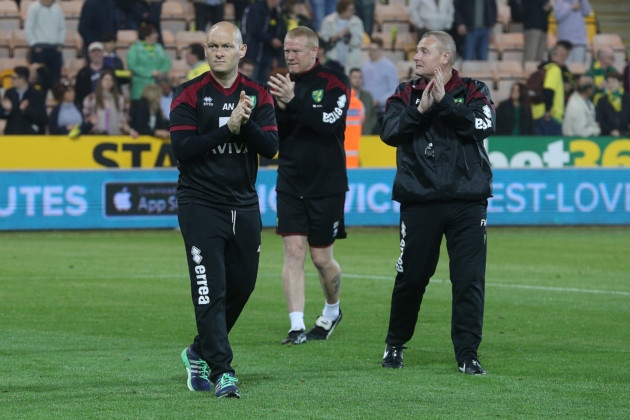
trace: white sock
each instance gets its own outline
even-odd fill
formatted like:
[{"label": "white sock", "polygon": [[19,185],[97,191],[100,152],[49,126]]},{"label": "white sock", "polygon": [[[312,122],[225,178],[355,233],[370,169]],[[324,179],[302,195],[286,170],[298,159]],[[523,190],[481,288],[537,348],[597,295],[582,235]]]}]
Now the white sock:
[{"label": "white sock", "polygon": [[305,330],[305,326],[303,318],[304,315],[303,312],[290,312],[289,315],[291,326],[290,331],[299,330]]},{"label": "white sock", "polygon": [[336,320],[339,315],[339,300],[337,303],[333,304],[328,304],[326,301],[324,309],[322,313],[323,316],[331,320]]}]

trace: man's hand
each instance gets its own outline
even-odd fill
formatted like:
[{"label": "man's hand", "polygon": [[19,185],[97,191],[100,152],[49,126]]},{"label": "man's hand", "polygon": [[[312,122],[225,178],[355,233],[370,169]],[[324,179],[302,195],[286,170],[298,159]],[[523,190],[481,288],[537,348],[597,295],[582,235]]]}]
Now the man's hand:
[{"label": "man's hand", "polygon": [[12,106],[12,102],[9,98],[4,97],[2,100],[1,105],[4,110],[8,112],[9,112],[12,110],[13,104]]},{"label": "man's hand", "polygon": [[445,94],[442,69],[438,66],[434,71],[434,77],[433,81],[435,84],[431,92],[432,96],[435,100],[436,104],[437,103],[441,102]]},{"label": "man's hand", "polygon": [[231,114],[227,124],[232,134],[239,135],[241,126],[248,122],[252,112],[253,108],[253,103],[250,97],[245,94],[245,91],[241,91],[239,101],[237,105]]},{"label": "man's hand", "polygon": [[285,109],[287,104],[293,99],[295,95],[294,92],[295,82],[293,82],[288,74],[283,76],[284,75],[277,75],[271,76],[268,83],[271,88],[270,91],[278,103],[279,109]]},{"label": "man's hand", "polygon": [[432,106],[434,102],[434,98],[432,92],[435,86],[435,80],[431,80],[428,84],[423,93],[419,104],[418,105],[417,110],[421,113],[425,113]]},{"label": "man's hand", "polygon": [[19,109],[22,111],[24,111],[28,108],[29,104],[29,103],[28,99],[24,99],[19,105]]}]

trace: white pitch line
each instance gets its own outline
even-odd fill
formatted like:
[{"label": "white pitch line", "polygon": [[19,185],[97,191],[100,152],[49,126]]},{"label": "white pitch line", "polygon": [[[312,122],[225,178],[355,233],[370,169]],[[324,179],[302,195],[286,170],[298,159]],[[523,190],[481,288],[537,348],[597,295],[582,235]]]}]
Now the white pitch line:
[{"label": "white pitch line", "polygon": [[[606,294],[622,296],[630,296],[630,292],[623,291],[605,290],[591,289],[569,288],[544,286],[526,285],[510,284],[487,282],[485,286],[523,289],[532,290],[568,292],[583,293],[598,294]],[[376,280],[393,280],[395,276],[393,274],[391,277],[385,276],[350,274],[343,273],[342,277],[371,279]],[[440,279],[431,279],[430,283],[449,283],[451,282]]]},{"label": "white pitch line", "polygon": [[[613,290],[588,289],[527,285],[487,282],[485,286],[544,291],[567,292],[611,295],[620,296],[630,296],[630,292]],[[129,280],[134,278],[141,279],[184,279],[186,275],[184,270],[184,272],[173,274],[164,273],[152,275],[148,274],[131,276]],[[393,281],[395,277],[395,273],[390,276],[356,274],[352,273],[342,273],[342,278],[363,279]],[[72,277],[72,281],[110,279],[124,277],[122,276],[100,275],[94,275],[87,277]],[[42,280],[57,279],[61,276],[49,276],[47,277],[29,277],[29,280],[37,281]],[[258,277],[275,277],[279,278],[279,273],[259,273]],[[451,282],[447,280],[431,278],[430,283],[444,284]],[[24,280],[16,278],[0,278],[0,280],[11,281]]]}]

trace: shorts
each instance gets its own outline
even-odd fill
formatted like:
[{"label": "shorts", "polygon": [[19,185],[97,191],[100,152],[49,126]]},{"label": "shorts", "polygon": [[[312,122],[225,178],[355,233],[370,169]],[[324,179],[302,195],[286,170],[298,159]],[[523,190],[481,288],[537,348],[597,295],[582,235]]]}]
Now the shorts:
[{"label": "shorts", "polygon": [[283,236],[298,235],[307,236],[309,245],[315,247],[327,247],[333,244],[343,226],[343,217],[345,197],[345,193],[315,198],[300,199],[284,193],[277,192],[277,223],[276,234]]}]

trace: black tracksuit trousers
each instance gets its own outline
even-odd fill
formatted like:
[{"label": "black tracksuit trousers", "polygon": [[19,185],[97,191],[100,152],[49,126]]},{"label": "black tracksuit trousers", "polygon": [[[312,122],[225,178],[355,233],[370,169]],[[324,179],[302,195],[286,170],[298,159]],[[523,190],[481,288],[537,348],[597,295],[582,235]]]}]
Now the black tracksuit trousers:
[{"label": "black tracksuit trousers", "polygon": [[198,204],[180,204],[178,215],[179,224],[184,241],[190,276],[192,300],[194,308],[198,335],[194,339],[193,349],[208,363],[211,371],[209,379],[213,382],[225,372],[234,373],[231,363],[233,355],[228,336],[255,287],[258,269],[261,238],[261,221],[258,206],[254,208],[234,210],[214,208]]},{"label": "black tracksuit trousers", "polygon": [[400,256],[396,264],[397,274],[392,295],[389,326],[386,343],[392,345],[403,345],[413,337],[423,296],[430,279],[434,274],[438,262],[442,237],[446,236],[452,292],[451,336],[454,347],[456,359],[458,363],[477,357],[477,350],[482,338],[485,280],[486,254],[486,234],[487,200],[477,201],[447,201],[407,204],[402,204],[400,211]]}]

